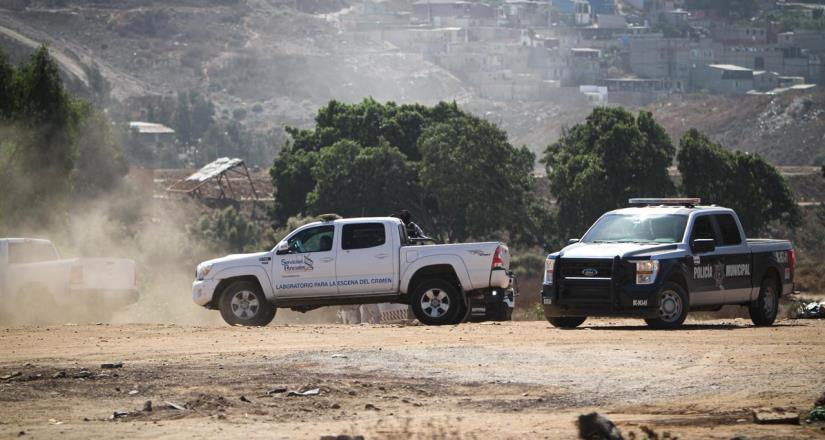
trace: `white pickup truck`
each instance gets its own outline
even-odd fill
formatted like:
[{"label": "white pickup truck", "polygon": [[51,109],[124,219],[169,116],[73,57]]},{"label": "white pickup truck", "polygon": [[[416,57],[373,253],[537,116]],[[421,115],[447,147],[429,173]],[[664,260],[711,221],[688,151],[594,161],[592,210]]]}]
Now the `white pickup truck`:
[{"label": "white pickup truck", "polygon": [[197,304],[212,309],[219,309],[224,320],[231,325],[263,326],[272,321],[278,307],[304,311],[324,306],[394,302],[409,304],[418,320],[427,325],[455,324],[465,320],[474,310],[485,309],[492,319],[509,319],[515,294],[507,245],[497,242],[436,245],[412,245],[402,221],[391,217],[327,219],[302,226],[291,232],[270,251],[250,254],[232,255],[198,264],[192,289],[193,301]]},{"label": "white pickup truck", "polygon": [[1,238],[0,243],[0,314],[6,320],[17,323],[42,323],[53,322],[63,319],[75,319],[79,317],[96,320],[108,320],[112,311],[138,301],[135,264],[134,260],[115,258],[62,259],[55,246],[49,240],[25,238]]}]

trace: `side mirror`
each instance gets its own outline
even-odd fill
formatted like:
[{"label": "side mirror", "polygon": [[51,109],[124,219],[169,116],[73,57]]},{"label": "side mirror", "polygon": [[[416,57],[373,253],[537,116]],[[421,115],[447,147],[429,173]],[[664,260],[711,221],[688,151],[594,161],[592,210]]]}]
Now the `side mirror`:
[{"label": "side mirror", "polygon": [[277,255],[283,255],[289,253],[289,249],[288,244],[286,241],[281,241],[283,242],[278,243],[275,250]]},{"label": "side mirror", "polygon": [[574,244],[579,242],[581,240],[578,238],[570,238],[567,243],[570,244]]},{"label": "side mirror", "polygon": [[696,253],[705,253],[714,251],[716,246],[714,239],[696,239],[691,242],[691,250]]}]

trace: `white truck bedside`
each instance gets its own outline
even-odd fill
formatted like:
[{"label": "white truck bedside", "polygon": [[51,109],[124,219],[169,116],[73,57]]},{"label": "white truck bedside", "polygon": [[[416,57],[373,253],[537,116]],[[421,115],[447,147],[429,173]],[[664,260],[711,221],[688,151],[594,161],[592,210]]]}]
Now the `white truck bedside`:
[{"label": "white truck bedside", "polygon": [[484,309],[489,319],[508,320],[514,304],[514,291],[508,246],[498,242],[436,245],[411,245],[402,221],[391,217],[369,218],[329,219],[308,224],[290,232],[272,251],[229,256],[204,262],[197,266],[192,294],[195,304],[220,311],[225,321],[230,324],[262,326],[271,322],[278,307],[304,311],[324,306],[394,302],[409,304],[418,320],[427,325],[454,324],[465,320],[473,310]]}]

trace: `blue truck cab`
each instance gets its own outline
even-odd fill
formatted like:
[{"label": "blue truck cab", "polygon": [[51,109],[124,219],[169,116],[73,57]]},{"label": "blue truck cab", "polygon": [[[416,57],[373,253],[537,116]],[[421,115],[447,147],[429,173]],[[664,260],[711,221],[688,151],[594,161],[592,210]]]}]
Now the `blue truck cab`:
[{"label": "blue truck cab", "polygon": [[700,206],[700,199],[629,199],[632,207],[611,211],[601,216],[580,239],[547,257],[541,299],[545,316],[552,325],[563,328],[575,328],[591,316],[643,318],[653,328],[675,328],[681,325],[690,311],[719,309],[726,304],[748,306],[752,321],[757,325],[771,325],[777,317],[779,297],[793,292],[794,254],[790,242],[784,240],[746,239],[740,222],[734,210],[716,206]]}]

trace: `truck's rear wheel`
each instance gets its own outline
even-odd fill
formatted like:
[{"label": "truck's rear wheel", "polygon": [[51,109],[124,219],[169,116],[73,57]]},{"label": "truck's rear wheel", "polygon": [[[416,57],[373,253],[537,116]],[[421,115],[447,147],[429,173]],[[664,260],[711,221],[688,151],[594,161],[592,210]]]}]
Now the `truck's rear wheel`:
[{"label": "truck's rear wheel", "polygon": [[273,320],[277,310],[265,297],[259,285],[249,281],[236,281],[225,288],[221,294],[220,305],[220,311],[223,318],[229,325],[258,326],[265,326]]},{"label": "truck's rear wheel", "polygon": [[753,323],[758,326],[768,326],[773,324],[777,316],[779,296],[777,286],[777,282],[774,277],[769,275],[763,278],[757,299],[749,304],[749,311]]},{"label": "truck's rear wheel", "polygon": [[424,280],[415,288],[410,299],[410,303],[416,317],[422,324],[430,325],[458,324],[464,317],[466,310],[463,305],[461,296],[455,286],[445,280],[436,278]]},{"label": "truck's rear wheel", "polygon": [[575,328],[584,323],[587,317],[546,317],[549,323],[555,327],[565,329],[571,329]]},{"label": "truck's rear wheel", "polygon": [[688,295],[680,285],[673,282],[665,282],[658,295],[658,318],[644,319],[649,327],[659,329],[670,329],[677,328],[682,325],[687,316],[689,308]]}]

